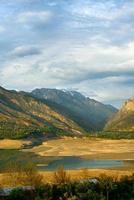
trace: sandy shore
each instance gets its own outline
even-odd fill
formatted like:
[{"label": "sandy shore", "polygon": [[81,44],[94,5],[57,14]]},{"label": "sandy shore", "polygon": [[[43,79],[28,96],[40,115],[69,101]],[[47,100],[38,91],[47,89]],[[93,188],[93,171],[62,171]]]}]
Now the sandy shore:
[{"label": "sandy shore", "polygon": [[85,157],[91,159],[117,159],[130,160],[134,160],[134,140],[128,140],[124,139],[120,140],[98,139],[82,138],[77,138],[65,137],[60,139],[50,140],[46,142],[43,142],[43,144],[24,151],[26,151],[33,152],[41,156],[68,156],[78,156]]},{"label": "sandy shore", "polygon": [[0,149],[19,149],[24,147],[24,145],[30,145],[31,143],[31,141],[25,140],[16,140],[6,139],[2,139],[4,140],[0,140]]}]

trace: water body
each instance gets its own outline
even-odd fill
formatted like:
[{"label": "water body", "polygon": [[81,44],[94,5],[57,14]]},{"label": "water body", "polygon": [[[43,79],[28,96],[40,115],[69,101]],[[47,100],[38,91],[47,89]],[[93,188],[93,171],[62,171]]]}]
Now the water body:
[{"label": "water body", "polygon": [[74,170],[84,168],[108,168],[119,167],[123,167],[124,165],[124,161],[120,160],[90,160],[78,157],[61,157],[60,159],[51,161],[47,166],[40,166],[39,169],[41,170],[52,171],[56,170],[59,166],[64,166],[65,169],[70,170]]}]

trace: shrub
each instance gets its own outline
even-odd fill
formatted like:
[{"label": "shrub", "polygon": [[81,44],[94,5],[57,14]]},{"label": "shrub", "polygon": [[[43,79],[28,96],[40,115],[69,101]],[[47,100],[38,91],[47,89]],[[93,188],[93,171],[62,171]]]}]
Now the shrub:
[{"label": "shrub", "polygon": [[54,172],[54,178],[53,176],[54,180],[54,183],[57,184],[65,184],[69,182],[70,182],[70,177],[64,169],[64,167],[62,166],[58,168],[56,172]]},{"label": "shrub", "polygon": [[12,191],[9,196],[9,200],[28,200],[26,193],[27,192],[21,189],[16,189],[12,190]]},{"label": "shrub", "polygon": [[41,186],[43,183],[43,176],[39,174],[34,164],[30,163],[29,163],[24,166],[23,166],[18,163],[11,163],[8,168],[7,170],[8,174],[7,181],[8,185],[15,187],[16,186],[23,186],[21,185],[28,186],[38,187]]}]

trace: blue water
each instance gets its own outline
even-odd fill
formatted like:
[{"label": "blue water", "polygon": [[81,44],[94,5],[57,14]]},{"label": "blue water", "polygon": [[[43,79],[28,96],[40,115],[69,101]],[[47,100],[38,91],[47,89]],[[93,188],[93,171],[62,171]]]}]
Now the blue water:
[{"label": "blue water", "polygon": [[84,168],[107,168],[120,167],[124,166],[124,162],[121,160],[90,160],[78,157],[61,157],[60,159],[51,161],[47,166],[43,166],[39,167],[41,171],[42,170],[46,170],[51,171],[55,170],[60,166],[64,166],[64,168],[68,170],[72,170]]}]

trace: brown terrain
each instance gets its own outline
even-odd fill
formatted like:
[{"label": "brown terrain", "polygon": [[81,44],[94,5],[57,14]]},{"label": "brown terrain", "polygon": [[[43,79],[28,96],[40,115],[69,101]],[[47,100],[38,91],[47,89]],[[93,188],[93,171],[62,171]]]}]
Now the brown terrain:
[{"label": "brown terrain", "polygon": [[64,137],[59,139],[55,139],[43,142],[41,145],[23,151],[30,151],[42,156],[76,156],[87,157],[90,159],[114,159],[133,160],[134,158],[134,141],[133,139],[129,140],[125,139],[120,140],[100,139],[79,138],[73,137],[75,138],[69,137]]}]

